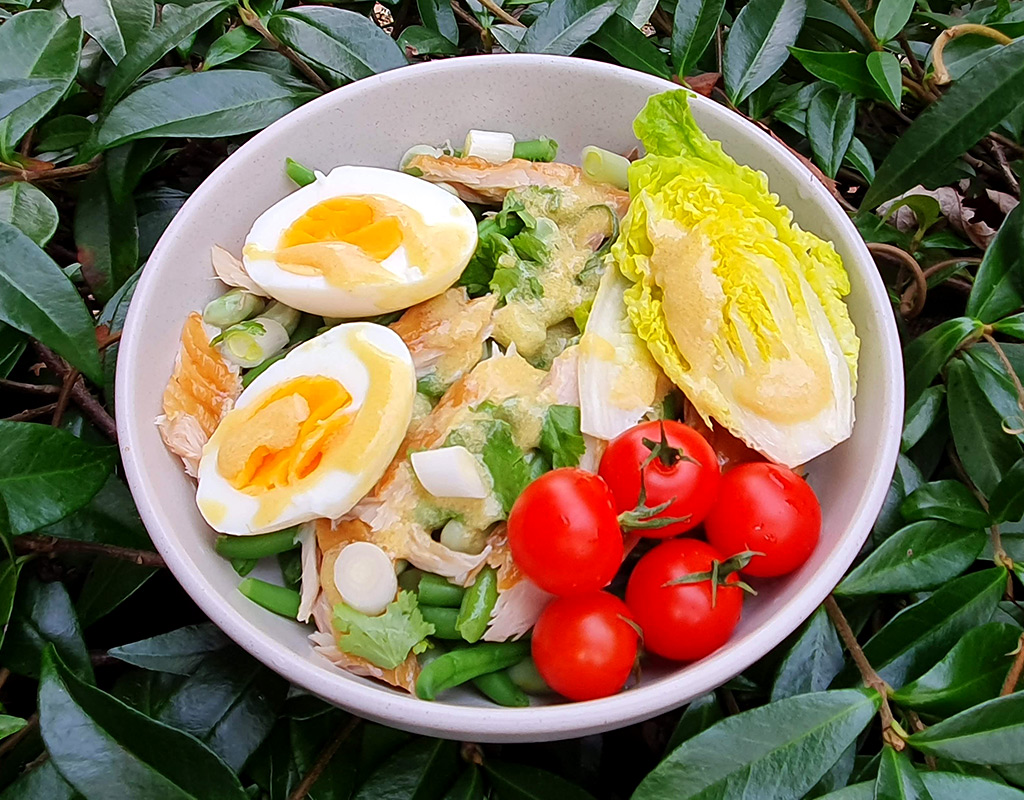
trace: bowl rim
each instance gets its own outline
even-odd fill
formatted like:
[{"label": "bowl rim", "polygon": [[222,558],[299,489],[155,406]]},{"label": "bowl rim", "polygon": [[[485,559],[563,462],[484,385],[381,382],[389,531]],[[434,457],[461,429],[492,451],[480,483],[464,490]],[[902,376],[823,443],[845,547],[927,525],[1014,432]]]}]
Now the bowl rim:
[{"label": "bowl rim", "polygon": [[[720,651],[696,663],[697,675],[688,670],[602,699],[521,708],[483,707],[440,702],[429,704],[412,695],[385,691],[368,683],[333,674],[310,653],[306,658],[279,644],[273,636],[241,617],[192,564],[169,522],[164,522],[147,497],[160,489],[142,468],[134,453],[142,447],[143,425],[134,412],[136,398],[132,370],[143,339],[144,309],[155,301],[156,269],[142,272],[124,324],[115,385],[117,432],[126,477],[141,517],[155,545],[178,582],[212,622],[249,653],[296,685],[366,718],[417,733],[450,738],[472,737],[478,741],[537,741],[574,737],[630,725],[674,708],[718,686],[750,666],[779,644],[778,627],[793,632],[821,603],[851,565],[868,534],[886,495],[898,453],[903,413],[903,380],[901,350],[894,317],[880,313],[891,306],[881,278],[874,272],[863,276],[881,353],[883,379],[889,386],[891,401],[883,406],[883,440],[879,442],[876,468],[838,548],[814,575],[774,611],[769,621],[745,634],[742,651]],[[243,160],[282,130],[300,125],[356,95],[423,73],[461,73],[483,63],[505,63],[506,70],[526,66],[557,71],[568,69],[587,71],[597,80],[643,76],[654,88],[679,89],[675,83],[613,64],[574,57],[526,54],[489,54],[432,61],[388,71],[344,86],[309,102],[261,130],[217,167],[187,200],[150,254],[149,263],[159,263],[167,243],[185,231],[185,208],[202,205],[217,186],[227,163]],[[751,121],[702,96],[690,97],[706,114],[718,116],[726,125],[755,131],[764,147],[790,172],[809,174],[808,166]],[[865,265],[875,263],[850,218],[817,179],[807,187],[834,225],[852,235],[854,259]]]}]

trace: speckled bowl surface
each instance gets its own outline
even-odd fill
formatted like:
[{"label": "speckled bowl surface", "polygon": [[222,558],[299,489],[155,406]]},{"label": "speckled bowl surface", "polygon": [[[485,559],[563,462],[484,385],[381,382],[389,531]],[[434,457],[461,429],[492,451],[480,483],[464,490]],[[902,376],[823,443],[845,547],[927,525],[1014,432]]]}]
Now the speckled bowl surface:
[{"label": "speckled bowl surface", "polygon": [[639,685],[609,698],[580,703],[549,703],[525,709],[498,708],[468,692],[452,691],[433,704],[340,671],[312,652],[305,627],[262,610],[237,592],[238,578],[227,561],[213,553],[212,534],[195,507],[193,483],[163,445],[153,421],[160,412],[161,393],[171,371],[184,318],[223,289],[212,277],[209,254],[214,243],[238,253],[252,221],[294,188],[283,171],[285,156],[325,171],[341,163],[393,167],[410,144],[459,140],[469,128],[511,131],[521,138],[555,137],[565,160],[576,160],[583,145],[595,144],[624,153],[635,144],[631,122],[649,95],[674,87],[661,79],[598,62],[545,56],[468,56],[403,68],[354,83],[305,105],[257,135],[226,160],[186,202],[154,250],[136,290],[120,345],[116,398],[120,446],[130,487],[152,539],[180,583],[211,620],[254,656],[296,684],[359,715],[410,731],[476,741],[531,741],[573,737],[631,724],[677,706],[727,681],[766,654],[804,621],[845,573],[863,543],[883,501],[897,455],[903,409],[902,362],[891,307],[873,262],[849,217],[795,156],[740,116],[700,96],[691,100],[696,121],[736,159],[767,173],[771,186],[802,226],[835,243],[852,280],[849,309],[862,343],[854,436],[813,463],[809,476],[824,510],[823,538],[812,558],[794,575],[760,584],[761,594],[747,601],[740,624],[728,644],[705,660],[684,666],[648,666]]}]

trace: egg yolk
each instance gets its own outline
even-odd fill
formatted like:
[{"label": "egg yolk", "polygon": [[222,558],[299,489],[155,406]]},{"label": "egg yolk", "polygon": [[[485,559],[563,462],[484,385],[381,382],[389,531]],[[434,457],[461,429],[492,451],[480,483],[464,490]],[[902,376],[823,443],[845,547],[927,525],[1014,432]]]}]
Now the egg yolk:
[{"label": "egg yolk", "polygon": [[237,489],[255,493],[286,486],[305,478],[315,471],[337,435],[347,429],[352,418],[349,408],[353,398],[340,382],[323,376],[302,376],[291,380],[276,388],[247,409],[248,413],[225,439],[217,456],[217,469]]},{"label": "egg yolk", "polygon": [[404,236],[401,220],[395,215],[386,213],[378,203],[371,203],[361,197],[340,197],[323,201],[312,207],[300,217],[284,232],[279,245],[281,249],[302,245],[332,242],[342,242],[356,246],[376,261],[382,261],[388,257],[402,244]]}]

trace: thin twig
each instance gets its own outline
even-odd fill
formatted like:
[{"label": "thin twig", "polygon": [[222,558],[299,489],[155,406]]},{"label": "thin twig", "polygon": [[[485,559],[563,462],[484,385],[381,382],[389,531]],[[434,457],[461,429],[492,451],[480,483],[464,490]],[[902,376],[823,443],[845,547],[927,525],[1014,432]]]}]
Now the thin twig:
[{"label": "thin twig", "polygon": [[56,427],[60,425],[69,402],[72,389],[80,374],[77,369],[73,368],[65,375],[60,394],[56,403],[51,422],[52,427]]},{"label": "thin twig", "polygon": [[986,331],[982,331],[982,337],[993,349],[1009,376],[1017,393],[1017,406],[1024,415],[1024,386],[1000,344]]},{"label": "thin twig", "polygon": [[884,49],[876,37],[871,29],[850,3],[849,0],[837,0],[844,11],[850,18],[854,24],[873,50],[880,51]]},{"label": "thin twig", "polygon": [[98,344],[98,349],[102,351],[110,346],[119,342],[122,336],[122,331],[118,331],[107,336],[103,341]]},{"label": "thin twig", "polygon": [[924,307],[927,295],[927,279],[920,265],[909,253],[895,246],[881,243],[868,243],[867,247],[874,256],[879,256],[898,263],[909,272],[914,282],[912,286],[913,293],[905,292],[901,299],[900,310],[901,315],[908,319],[913,318],[920,314]]},{"label": "thin twig", "polygon": [[39,716],[37,712],[27,719],[27,724],[18,731],[0,742],[0,758],[1,758],[16,747],[20,742],[38,727],[39,721]]},{"label": "thin twig", "polygon": [[99,166],[100,160],[98,157],[85,164],[49,169],[30,170],[18,169],[12,174],[0,178],[0,185],[22,181],[26,182],[43,181],[79,176],[93,171]]},{"label": "thin twig", "polygon": [[494,0],[480,0],[481,4],[496,17],[506,23],[518,27],[528,27],[518,19],[507,12],[495,3]]},{"label": "thin twig", "polygon": [[97,555],[131,562],[137,565],[158,568],[167,566],[161,556],[155,552],[117,546],[99,543],[32,534],[15,537],[13,541],[14,550],[20,554],[67,554]]},{"label": "thin twig", "polygon": [[897,40],[900,44],[917,81],[922,81],[924,77],[924,69],[915,55],[905,34],[901,33],[897,36]]},{"label": "thin twig", "polygon": [[362,721],[359,717],[352,717],[325,746],[318,756],[316,761],[310,770],[289,797],[288,800],[303,800],[307,795],[326,768],[337,751]]},{"label": "thin twig", "polygon": [[47,384],[33,384],[4,379],[0,379],[0,389],[6,389],[31,394],[47,396],[59,394],[61,390],[60,387]]},{"label": "thin twig", "polygon": [[989,134],[989,138],[1006,148],[1015,152],[1020,156],[1024,156],[1024,146],[1003,135],[995,132]]},{"label": "thin twig", "polygon": [[1016,688],[1024,671],[1024,634],[1022,634],[1019,639],[1014,661],[1013,662],[1001,689],[1000,696],[1006,696],[1016,691]]},{"label": "thin twig", "polygon": [[651,23],[658,33],[663,36],[669,36],[672,34],[673,22],[666,12],[656,6],[650,19]]},{"label": "thin twig", "polygon": [[475,17],[463,9],[456,0],[450,0],[450,4],[456,16],[474,28],[479,34],[483,34],[484,28]]},{"label": "thin twig", "polygon": [[[908,709],[906,712],[907,718],[913,731],[916,733],[926,731],[926,726],[916,712]],[[924,759],[927,766],[930,771],[935,771],[938,767],[937,761],[935,757],[930,755],[925,755]]]},{"label": "thin twig", "polygon": [[1000,143],[992,139],[987,139],[987,145],[995,157],[998,165],[1008,186],[1014,194],[1020,196],[1020,185],[1009,164],[1003,148]]},{"label": "thin twig", "polygon": [[307,79],[323,92],[329,92],[331,87],[291,48],[283,43],[264,26],[256,14],[243,6],[239,6],[239,14],[243,23],[258,33],[276,50],[290,61]]},{"label": "thin twig", "polygon": [[943,54],[947,44],[954,39],[964,35],[977,35],[987,37],[1003,45],[1011,44],[1013,40],[1002,32],[988,26],[977,24],[959,24],[949,27],[941,32],[933,44],[931,52],[934,74],[932,80],[933,84],[938,85],[948,84],[952,79],[945,65]]},{"label": "thin twig", "polygon": [[[81,410],[84,416],[108,438],[113,441],[117,441],[117,434],[116,423],[100,402],[90,393],[81,377],[74,382],[71,391],[71,399]],[[31,343],[36,352],[50,370],[63,380],[65,376],[71,368],[55,353],[45,346],[37,342]]]},{"label": "thin twig", "polygon": [[3,421],[14,422],[19,422],[32,420],[52,413],[58,408],[57,402],[31,409],[28,409],[5,418]]}]

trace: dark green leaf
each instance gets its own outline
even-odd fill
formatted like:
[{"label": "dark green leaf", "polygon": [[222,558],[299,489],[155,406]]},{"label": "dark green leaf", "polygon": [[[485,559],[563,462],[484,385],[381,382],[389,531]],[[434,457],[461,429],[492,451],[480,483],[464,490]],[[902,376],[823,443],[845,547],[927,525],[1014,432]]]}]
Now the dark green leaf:
[{"label": "dark green leaf", "polygon": [[990,524],[990,517],[973,493],[961,481],[943,480],[922,485],[909,495],[901,507],[901,512],[908,521],[928,519],[943,520],[965,527],[984,528]]},{"label": "dark green leaf", "polygon": [[491,475],[495,493],[507,515],[515,501],[531,479],[523,450],[513,440],[510,427],[504,421],[497,421],[490,432],[482,452],[482,458]]},{"label": "dark green leaf", "polygon": [[154,567],[142,566],[125,560],[100,558],[93,563],[77,601],[78,615],[83,627],[87,627],[110,613],[142,587],[159,570]]},{"label": "dark green leaf", "polygon": [[677,74],[684,77],[692,71],[712,40],[722,16],[725,4],[723,0],[700,0],[700,2],[677,2],[674,15],[671,42],[672,60]]},{"label": "dark green leaf", "polygon": [[744,796],[753,796],[770,788],[770,797],[801,797],[830,768],[873,718],[881,699],[875,691],[845,690],[794,696],[729,717],[681,745],[668,756],[641,782],[632,800],[689,800],[724,800]]},{"label": "dark green leaf", "polygon": [[0,564],[0,647],[3,644],[10,619],[13,612],[19,578],[24,559],[8,559]]},{"label": "dark green leaf", "polygon": [[450,42],[457,45],[459,37],[457,23],[450,3],[446,0],[417,0],[417,8],[424,26],[442,36]]},{"label": "dark green leaf", "polygon": [[[941,772],[921,771],[920,777],[932,800],[1022,800],[1022,793],[1014,788],[983,778],[950,772]],[[874,800],[874,784],[866,782],[849,786],[821,797],[820,800]]]},{"label": "dark green leaf", "polygon": [[693,700],[683,712],[664,751],[666,755],[684,742],[692,738],[720,720],[725,716],[715,693],[710,692]]},{"label": "dark green leaf", "polygon": [[902,85],[902,74],[899,61],[895,55],[888,51],[873,51],[866,56],[866,65],[870,74],[889,101],[897,108],[901,107]]},{"label": "dark green leaf", "polygon": [[1024,339],[1024,313],[1020,313],[1012,316],[1006,317],[993,324],[993,329],[998,332],[1011,336],[1017,339]]},{"label": "dark green leaf", "polygon": [[57,208],[47,195],[30,183],[23,181],[0,185],[0,221],[16,227],[40,247],[45,246],[56,230],[59,219]]},{"label": "dark green leaf", "polygon": [[201,797],[215,797],[219,800],[246,800],[246,795],[237,778],[219,758],[194,738],[149,718],[102,691],[86,684],[73,675],[50,647],[44,654],[39,696],[40,728],[50,756],[64,778],[86,797],[105,798],[123,797],[125,787],[131,787],[132,800],[188,800]]},{"label": "dark green leaf", "polygon": [[914,403],[923,391],[927,388],[956,351],[957,347],[969,336],[981,328],[979,323],[965,316],[947,320],[914,339],[904,349],[904,362],[906,370],[906,397],[908,403]]},{"label": "dark green leaf", "polygon": [[66,431],[35,423],[0,421],[0,499],[6,508],[9,530],[15,534],[28,533],[61,519],[87,503],[100,489],[113,467],[116,456],[114,448],[89,445]]},{"label": "dark green leaf", "polygon": [[142,669],[132,669],[118,677],[110,693],[116,698],[150,717],[156,717],[164,703],[184,680],[181,676],[173,674]]},{"label": "dark green leaf", "polygon": [[136,48],[147,33],[152,29],[155,19],[155,6],[153,0],[64,0],[64,8],[71,17],[80,17],[86,33],[96,40],[115,64],[121,61],[128,52]]},{"label": "dark green leaf", "polygon": [[959,575],[971,565],[983,549],[986,539],[983,531],[965,529],[941,520],[926,520],[909,525],[886,540],[844,579],[834,591],[841,595],[856,595],[910,592],[934,588]]},{"label": "dark green leaf", "polygon": [[1021,755],[1024,751],[1024,692],[1018,692],[982,703],[913,735],[907,740],[912,746],[928,755],[976,764],[997,765],[1001,764],[1012,765],[1021,763]]},{"label": "dark green leaf", "polygon": [[886,745],[883,749],[874,788],[874,800],[933,800],[920,777],[907,756]]},{"label": "dark green leaf", "polygon": [[864,646],[865,656],[883,679],[896,688],[924,674],[969,630],[992,619],[1006,585],[1006,572],[1002,567],[969,574],[948,582],[924,600],[903,610],[887,623]]},{"label": "dark green leaf", "polygon": [[1024,457],[1015,463],[998,485],[990,498],[989,511],[993,519],[997,522],[1018,521],[1024,518]]},{"label": "dark green leaf", "polygon": [[861,208],[870,209],[925,180],[968,150],[1024,101],[1024,38],[1000,49],[973,68],[959,80],[937,101],[926,108],[896,142],[879,169],[876,179],[863,199]]},{"label": "dark green leaf", "polygon": [[528,29],[518,48],[520,52],[570,56],[599,29],[615,12],[621,0],[553,0]]},{"label": "dark green leaf", "polygon": [[207,50],[203,63],[204,70],[229,62],[250,51],[264,40],[259,33],[244,25],[239,25],[216,39]]},{"label": "dark green leaf", "polygon": [[113,473],[87,505],[69,516],[40,530],[40,534],[48,536],[109,544],[138,549],[153,549],[147,533],[136,510],[131,494],[125,484]]},{"label": "dark green leaf", "polygon": [[915,7],[915,0],[879,0],[874,16],[873,27],[876,35],[880,41],[885,42],[896,37],[906,25]]},{"label": "dark green leaf", "polygon": [[[34,9],[17,14],[0,27],[0,85],[11,79],[17,87],[19,79],[34,79],[24,85],[43,90],[19,101],[10,87],[0,90],[0,118],[6,117],[0,125],[0,151],[9,150],[53,107],[67,90],[76,75],[82,44],[82,27],[79,20],[68,20],[57,10]],[[4,108],[9,103],[13,104],[13,108]]]},{"label": "dark green leaf", "polygon": [[445,796],[444,800],[485,800],[486,794],[481,770],[472,764],[458,779],[450,791]]},{"label": "dark green leaf", "polygon": [[[135,272],[138,260],[138,227],[134,202],[130,194],[119,203],[112,195],[107,174],[110,165],[104,165],[82,183],[75,214],[74,231],[83,276],[97,298],[103,302],[109,300],[117,289]],[[129,143],[123,148],[132,148]]]},{"label": "dark green leaf", "polygon": [[441,35],[423,26],[413,25],[403,29],[397,40],[398,45],[408,57],[431,55],[457,55],[459,51],[458,47]]},{"label": "dark green leaf", "polygon": [[666,55],[628,19],[620,13],[612,15],[590,39],[591,43],[602,49],[624,66],[664,78],[671,77]]},{"label": "dark green leaf", "polygon": [[188,198],[187,193],[168,187],[161,187],[154,190],[142,193],[136,197],[138,215],[140,260],[147,260],[156,243],[177,212]]},{"label": "dark green leaf", "polygon": [[109,654],[127,663],[147,669],[183,675],[191,675],[203,660],[211,654],[229,648],[232,642],[213,624],[203,624],[183,628],[145,640],[112,648]]},{"label": "dark green leaf", "polygon": [[0,322],[0,378],[6,378],[14,368],[26,349],[27,343],[23,334],[5,323]]},{"label": "dark green leaf", "polygon": [[[141,268],[127,279],[104,306],[97,320],[97,326],[105,326],[108,335],[113,335],[122,331],[128,308],[141,273]],[[101,351],[101,362],[104,374],[104,394],[109,408],[114,408],[114,381],[119,343],[115,342]]]},{"label": "dark green leaf", "polygon": [[158,137],[190,137],[205,138],[235,135],[263,128],[309,99],[313,95],[298,92],[280,79],[261,72],[225,69],[181,75],[144,86],[115,105],[97,134],[97,146],[104,150],[135,139]]},{"label": "dark green leaf", "polygon": [[454,741],[425,738],[420,738],[407,745],[388,758],[373,772],[356,793],[354,800],[441,800],[454,781],[459,769],[458,746]]},{"label": "dark green leaf", "polygon": [[957,452],[968,474],[977,487],[987,496],[991,496],[1005,475],[1022,455],[1022,449],[1015,436],[1004,430],[1002,418],[995,410],[977,382],[968,364],[958,358],[949,363],[947,384],[950,425]]},{"label": "dark green leaf", "polygon": [[856,764],[857,743],[853,742],[844,752],[836,762],[824,775],[806,796],[808,798],[814,798],[848,784]]},{"label": "dark green leaf", "polygon": [[897,531],[904,523],[899,509],[906,496],[923,483],[923,479],[917,466],[905,455],[899,454],[892,481],[886,495],[880,512],[873,529],[873,538],[876,543],[883,541]]},{"label": "dark green leaf", "polygon": [[788,57],[788,48],[795,43],[804,21],[806,9],[805,0],[751,0],[741,10],[731,28],[725,44],[723,56],[723,75],[727,94],[734,104],[738,104],[764,83],[782,67]]},{"label": "dark green leaf", "polygon": [[91,663],[73,605],[63,584],[56,582],[47,583],[27,574],[20,584],[4,645],[2,662],[10,669],[21,674],[36,677],[40,674],[40,659],[46,646],[53,645],[64,660],[80,678],[91,683],[94,679]]},{"label": "dark green leaf", "polygon": [[885,99],[885,94],[878,86],[868,68],[865,55],[860,53],[840,52],[819,52],[790,46],[789,52],[813,75],[835,86],[841,90],[863,98]]},{"label": "dark green leaf", "polygon": [[356,80],[405,65],[407,60],[394,40],[368,18],[355,12],[323,6],[301,6],[274,14],[268,22],[269,29],[283,41],[316,64],[345,80]]},{"label": "dark green leaf", "polygon": [[1018,626],[996,621],[969,630],[940,662],[918,679],[906,685],[894,694],[893,699],[899,704],[925,713],[945,716],[957,713],[998,695],[1008,672],[1021,631]]},{"label": "dark green leaf", "polygon": [[823,607],[819,607],[810,618],[802,632],[779,665],[771,696],[772,702],[791,696],[824,691],[843,667],[844,659],[843,650],[835,630]]},{"label": "dark green leaf", "polygon": [[842,94],[830,87],[823,87],[811,100],[807,114],[807,134],[815,160],[826,175],[834,178],[842,162],[853,136],[856,113],[856,102],[850,95]]},{"label": "dark green leaf", "polygon": [[0,800],[84,800],[60,775],[52,761],[47,760],[25,773],[0,793]]},{"label": "dark green leaf", "polygon": [[863,34],[852,21],[850,17],[835,4],[824,0],[808,0],[805,29],[813,31],[821,31],[850,48],[869,51],[870,47]]},{"label": "dark green leaf", "polygon": [[1021,292],[1024,287],[1024,209],[1019,205],[1007,215],[994,239],[986,250],[967,303],[965,313],[985,323],[992,323],[1007,315],[1019,310],[1024,303]]},{"label": "dark green leaf", "polygon": [[945,399],[946,391],[944,386],[940,385],[923,390],[917,399],[907,410],[905,415],[903,432],[901,440],[901,450],[905,452],[917,444],[935,423],[945,410]]},{"label": "dark green leaf", "polygon": [[558,776],[536,768],[495,760],[487,760],[484,767],[496,800],[594,800],[589,793]]},{"label": "dark green leaf", "polygon": [[580,432],[580,410],[578,406],[564,405],[554,405],[549,407],[545,413],[542,428],[539,449],[548,456],[554,468],[577,466],[585,450],[585,443]]},{"label": "dark green leaf", "polygon": [[102,380],[92,318],[76,289],[59,267],[28,236],[12,226],[0,221],[0,320],[26,333],[55,350],[90,379],[98,383]]}]

